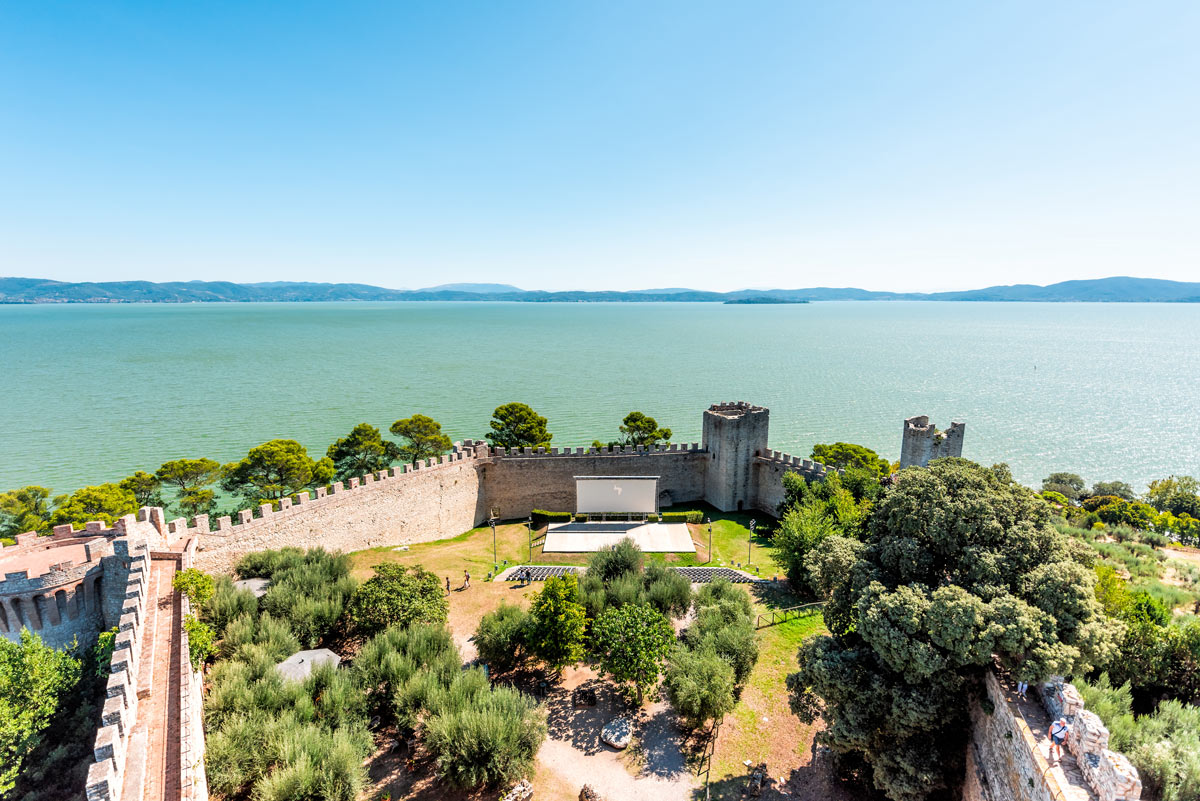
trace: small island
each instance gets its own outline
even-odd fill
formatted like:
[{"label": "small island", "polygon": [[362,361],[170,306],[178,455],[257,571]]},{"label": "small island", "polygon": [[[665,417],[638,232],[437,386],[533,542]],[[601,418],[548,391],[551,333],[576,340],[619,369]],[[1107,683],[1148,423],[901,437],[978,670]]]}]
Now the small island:
[{"label": "small island", "polygon": [[778,297],[766,296],[754,296],[749,297],[725,300],[724,304],[735,305],[781,304],[806,304],[810,301],[806,299],[790,299]]}]

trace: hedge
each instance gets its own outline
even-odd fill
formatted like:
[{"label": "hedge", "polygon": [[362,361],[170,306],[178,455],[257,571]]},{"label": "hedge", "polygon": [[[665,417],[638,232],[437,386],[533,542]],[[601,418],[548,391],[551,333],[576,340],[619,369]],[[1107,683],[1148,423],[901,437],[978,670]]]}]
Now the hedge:
[{"label": "hedge", "polygon": [[703,522],[703,512],[696,510],[680,512],[664,512],[659,515],[660,521],[664,523],[689,523],[698,524]]},{"label": "hedge", "polygon": [[572,512],[555,512],[539,509],[533,509],[531,515],[535,518],[550,521],[561,521],[568,522],[572,520],[574,516]]}]

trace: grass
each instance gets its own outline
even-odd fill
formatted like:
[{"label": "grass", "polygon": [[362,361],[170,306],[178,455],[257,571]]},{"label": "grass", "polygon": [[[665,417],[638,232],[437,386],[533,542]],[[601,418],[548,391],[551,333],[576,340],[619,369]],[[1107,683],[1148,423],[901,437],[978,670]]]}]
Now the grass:
[{"label": "grass", "polygon": [[[802,724],[789,710],[784,679],[797,669],[796,652],[802,642],[811,637],[826,632],[820,610],[759,630],[760,655],[735,709],[723,722],[718,738],[711,771],[712,797],[718,799],[740,799],[742,783],[738,780],[748,773],[743,761],[767,762],[772,776],[785,778],[792,769],[807,759],[806,751],[814,733],[813,728]],[[802,601],[789,592],[775,587],[755,592],[755,614],[796,605]]]}]

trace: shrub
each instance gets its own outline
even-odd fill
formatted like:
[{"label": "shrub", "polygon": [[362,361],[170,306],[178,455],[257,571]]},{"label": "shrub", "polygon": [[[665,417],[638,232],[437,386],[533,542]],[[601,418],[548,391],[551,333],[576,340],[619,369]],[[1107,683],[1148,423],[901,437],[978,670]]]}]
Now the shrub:
[{"label": "shrub", "polygon": [[593,553],[588,560],[588,567],[586,575],[596,578],[607,585],[622,575],[640,573],[643,565],[643,554],[635,542],[630,538],[624,538],[609,549]]},{"label": "shrub", "polygon": [[189,657],[193,670],[198,670],[216,651],[215,644],[215,633],[211,626],[201,621],[193,614],[189,614],[184,618],[183,627],[188,637],[189,649]]},{"label": "shrub", "polygon": [[474,639],[480,659],[486,663],[494,670],[502,672],[510,669],[519,664],[523,657],[530,623],[529,614],[519,607],[503,603],[497,609],[483,616],[475,632]]},{"label": "shrub", "polygon": [[119,630],[116,626],[108,630],[99,633],[97,643],[93,646],[92,659],[95,673],[98,677],[107,679],[111,672],[111,660],[115,647],[115,639]]},{"label": "shrub", "polygon": [[546,733],[545,720],[529,698],[511,688],[501,687],[488,691],[480,692],[464,705],[433,716],[426,724],[425,745],[436,758],[437,771],[442,778],[460,787],[498,787],[513,783],[528,774]]},{"label": "shrub", "polygon": [[[759,648],[753,623],[749,619],[740,617],[730,620],[722,615],[709,613],[703,621],[698,617],[696,624],[688,629],[686,641],[690,649],[702,651],[711,651],[728,663],[734,671],[735,682],[740,685],[745,683],[758,659]],[[702,613],[717,608],[708,606]]]},{"label": "shrub", "polygon": [[274,574],[306,563],[306,555],[304,550],[293,547],[286,547],[281,549],[260,551],[248,553],[239,560],[235,567],[235,571],[240,578],[271,578]]},{"label": "shrub", "polygon": [[689,511],[685,511],[663,512],[659,514],[659,521],[665,523],[689,523],[698,524],[703,522],[704,514],[700,511],[694,509]]},{"label": "shrub", "polygon": [[214,594],[215,586],[213,577],[195,568],[189,568],[175,573],[172,579],[173,589],[182,593],[197,610],[207,604]]},{"label": "shrub", "polygon": [[311,549],[303,554],[297,549],[284,549],[277,552],[261,552],[265,554],[277,554],[273,559],[265,556],[263,560],[268,566],[275,565],[269,577],[271,584],[261,603],[262,608],[273,616],[286,620],[303,646],[314,648],[327,637],[335,622],[340,618],[358,583],[349,575],[349,559],[345,555],[328,553],[322,549]]},{"label": "shrub", "polygon": [[354,594],[349,607],[350,620],[361,633],[372,634],[394,625],[406,626],[416,624],[438,625],[446,622],[449,604],[438,577],[420,566],[406,566],[395,564],[380,564],[374,566],[375,575],[362,584]]},{"label": "shrub", "polygon": [[285,621],[279,620],[266,613],[260,616],[245,614],[227,624],[220,647],[221,658],[232,658],[247,661],[246,646],[258,646],[260,652],[266,653],[276,662],[283,660],[300,650],[300,644]]},{"label": "shrub", "polygon": [[24,759],[39,744],[42,733],[58,710],[60,701],[81,678],[81,663],[64,651],[55,650],[44,644],[39,635],[22,628],[17,643],[0,638],[0,754],[4,755],[0,767],[0,795],[6,794],[14,785]]},{"label": "shrub", "polygon": [[732,667],[713,651],[694,651],[684,648],[677,648],[672,652],[665,675],[664,684],[669,701],[684,720],[693,727],[699,727],[707,721],[720,719],[734,708],[735,675]]},{"label": "shrub", "polygon": [[[450,632],[443,627],[418,626],[409,628],[390,627],[365,643],[353,663],[352,669],[366,698],[369,712],[409,729],[415,728],[429,687],[449,684],[461,669],[461,662]],[[432,676],[433,685],[418,687],[417,681],[426,676]]]},{"label": "shrub", "polygon": [[567,522],[574,519],[574,514],[570,512],[560,512],[537,509],[535,509],[530,513],[536,523],[543,522]]},{"label": "shrub", "polygon": [[667,617],[676,617],[686,613],[692,602],[692,593],[690,583],[682,574],[659,563],[652,563],[646,566],[644,577],[646,589],[646,598],[651,605]]},{"label": "shrub", "polygon": [[258,609],[258,600],[251,590],[240,590],[234,587],[232,580],[229,576],[221,576],[216,580],[213,595],[203,609],[204,617],[212,625],[218,636],[223,636],[226,628],[231,621],[244,615],[255,615]]}]

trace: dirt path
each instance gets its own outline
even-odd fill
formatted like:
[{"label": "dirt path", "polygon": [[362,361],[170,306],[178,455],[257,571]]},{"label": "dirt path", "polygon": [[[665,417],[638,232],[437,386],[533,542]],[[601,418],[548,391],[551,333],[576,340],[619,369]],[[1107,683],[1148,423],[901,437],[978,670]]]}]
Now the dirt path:
[{"label": "dirt path", "polygon": [[[661,701],[645,706],[637,719],[635,742],[626,752],[619,752],[602,743],[599,736],[603,725],[625,710],[611,685],[601,680],[589,669],[568,669],[561,685],[547,696],[549,734],[538,755],[538,788],[549,791],[538,798],[575,799],[583,784],[589,784],[603,796],[610,799],[681,801],[690,800],[697,785],[684,760],[682,735],[668,706]],[[580,686],[597,690],[598,701],[595,707],[573,707],[573,691]]]}]

